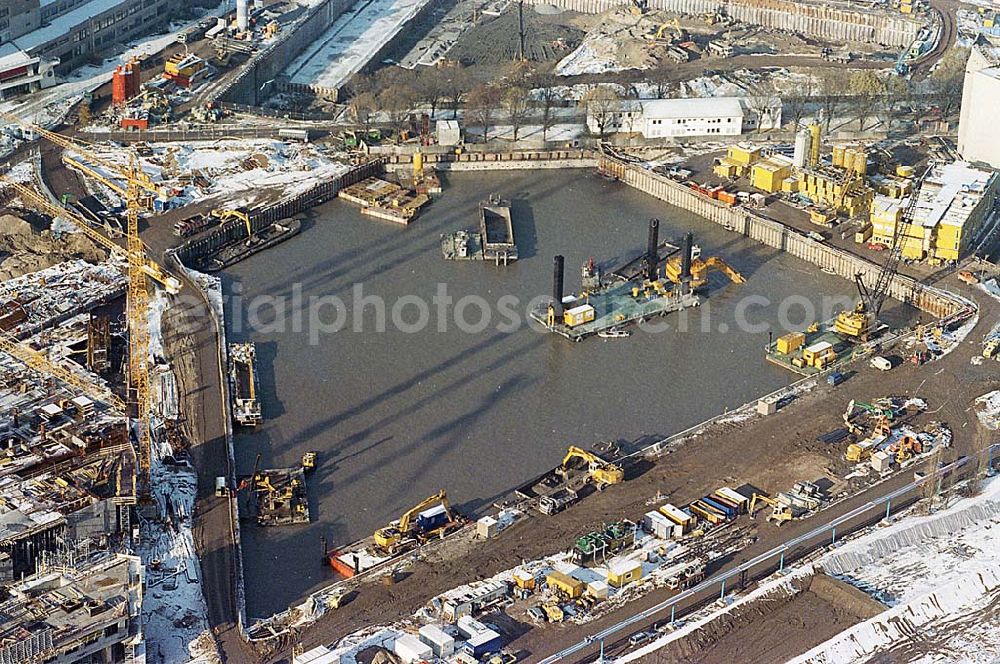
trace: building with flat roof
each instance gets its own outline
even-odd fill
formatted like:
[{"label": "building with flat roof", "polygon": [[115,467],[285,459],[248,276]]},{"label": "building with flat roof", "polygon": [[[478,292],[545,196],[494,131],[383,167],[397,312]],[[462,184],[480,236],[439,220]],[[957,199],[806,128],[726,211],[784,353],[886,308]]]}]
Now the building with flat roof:
[{"label": "building with flat roof", "polygon": [[[173,12],[186,4],[180,0],[8,0],[0,9],[0,73],[15,71],[19,65],[17,59],[27,57],[50,63],[56,74],[64,74],[89,61],[111,52],[126,42],[150,33],[167,24]],[[37,89],[31,86],[38,81],[11,79],[18,82],[7,86],[8,96]],[[48,67],[38,64],[43,82],[48,76]],[[38,71],[22,75],[26,78],[39,75]],[[0,91],[4,79],[0,74]]]},{"label": "building with flat roof", "polygon": [[144,569],[138,556],[102,552],[91,556],[74,553],[48,557],[38,573],[6,587],[8,598],[0,604],[0,662],[41,662],[56,664],[89,663],[109,664],[144,660],[144,646],[141,620]]},{"label": "building with flat roof", "polygon": [[[901,237],[903,257],[915,260],[929,259],[938,262],[956,261],[971,249],[994,205],[1000,180],[995,173],[971,166],[968,162],[957,161],[945,164],[935,164],[914,194],[917,198],[911,221]],[[872,242],[890,246],[908,201],[879,196],[872,203],[870,220],[872,224]]]},{"label": "building with flat roof", "polygon": [[[760,113],[754,111],[746,100],[738,97],[721,97],[717,98],[691,98],[623,101],[620,110],[612,114],[604,128],[606,133],[638,133],[647,139],[716,136],[738,136],[746,131],[779,127],[781,122],[781,101],[776,98]],[[600,124],[592,108],[588,108],[587,127],[593,133],[600,133]]]}]

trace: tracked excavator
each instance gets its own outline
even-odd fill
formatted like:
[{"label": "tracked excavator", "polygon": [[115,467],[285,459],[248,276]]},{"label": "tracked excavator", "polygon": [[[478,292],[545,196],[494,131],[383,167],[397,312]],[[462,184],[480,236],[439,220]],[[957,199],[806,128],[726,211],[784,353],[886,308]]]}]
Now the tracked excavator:
[{"label": "tracked excavator", "polygon": [[570,446],[558,470],[564,476],[568,473],[574,460],[578,459],[586,463],[590,478],[598,489],[602,489],[606,486],[618,484],[624,481],[624,473],[622,468],[601,458],[595,454],[578,447]]},{"label": "tracked excavator", "polygon": [[[451,507],[444,488],[437,493],[425,499],[403,514],[398,521],[381,528],[374,533],[374,540],[378,548],[388,554],[393,555],[424,542],[436,536],[442,536],[460,524],[461,520]],[[443,513],[434,517],[427,523],[421,523],[417,516],[423,511],[440,504],[443,508]]]}]

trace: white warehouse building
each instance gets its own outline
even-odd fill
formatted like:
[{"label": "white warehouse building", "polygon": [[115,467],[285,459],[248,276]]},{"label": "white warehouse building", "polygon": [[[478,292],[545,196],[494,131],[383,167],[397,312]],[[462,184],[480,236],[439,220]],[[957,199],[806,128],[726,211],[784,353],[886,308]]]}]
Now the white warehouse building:
[{"label": "white warehouse building", "polygon": [[964,78],[958,137],[958,151],[963,159],[970,162],[986,164],[993,168],[1000,168],[1000,132],[996,132],[996,109],[1000,101],[1000,49],[985,44],[972,48],[967,64]]},{"label": "white warehouse building", "polygon": [[758,114],[761,130],[779,128],[781,124],[781,101],[777,98],[772,99],[763,112],[752,111],[746,100],[736,97],[720,97],[716,98],[690,98],[624,101],[621,106],[621,110],[601,118],[600,112],[588,107],[587,126],[593,134],[600,134],[600,120],[605,119],[604,133],[637,133],[648,139],[678,137],[738,136],[747,131],[758,129]]}]

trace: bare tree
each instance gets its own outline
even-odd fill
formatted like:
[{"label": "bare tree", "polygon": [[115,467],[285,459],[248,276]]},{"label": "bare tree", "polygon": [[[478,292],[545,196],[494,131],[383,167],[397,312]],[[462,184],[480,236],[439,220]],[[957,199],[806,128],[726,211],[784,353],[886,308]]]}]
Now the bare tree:
[{"label": "bare tree", "polygon": [[415,84],[415,88],[422,101],[430,104],[431,116],[433,118],[437,109],[445,94],[445,77],[443,71],[436,67],[425,67],[420,70],[416,78]]},{"label": "bare tree", "polygon": [[676,88],[673,71],[668,67],[666,62],[661,62],[658,66],[649,72],[649,79],[654,88],[657,98],[662,99],[669,98]]},{"label": "bare tree", "polygon": [[555,109],[563,98],[561,87],[553,76],[541,75],[533,78],[541,113],[540,118],[543,141],[547,140],[547,133],[556,123],[556,116]]},{"label": "bare tree", "polygon": [[472,89],[468,94],[466,109],[472,117],[483,130],[483,142],[487,142],[489,138],[489,131],[493,124],[494,115],[501,101],[502,95],[500,89],[491,84],[482,84]]},{"label": "bare tree", "polygon": [[608,130],[612,125],[615,118],[621,111],[621,95],[614,89],[607,86],[595,86],[586,92],[581,99],[587,110],[587,114],[593,121],[596,126],[601,140],[607,140]]},{"label": "bare tree", "polygon": [[891,129],[900,105],[909,97],[910,92],[907,80],[898,76],[890,76],[885,81],[885,87],[884,94],[880,102],[881,111],[886,117],[887,128]]},{"label": "bare tree", "polygon": [[849,91],[854,98],[853,102],[856,116],[859,122],[859,131],[864,131],[866,123],[874,114],[876,109],[885,93],[885,85],[881,78],[872,69],[857,70],[850,76]]},{"label": "bare tree", "polygon": [[765,115],[769,114],[774,103],[775,95],[775,89],[772,83],[767,79],[763,79],[749,86],[745,99],[750,111],[755,115],[757,131],[761,131],[763,126],[763,120]]},{"label": "bare tree", "polygon": [[504,110],[512,127],[513,141],[517,142],[520,129],[523,125],[530,109],[530,89],[517,85],[504,88],[501,102]]},{"label": "bare tree", "polygon": [[378,101],[375,95],[371,92],[364,92],[354,96],[351,100],[349,106],[356,122],[364,127],[365,134],[368,134],[376,111],[378,107]]},{"label": "bare tree", "polygon": [[819,74],[818,89],[818,95],[825,125],[824,130],[828,133],[834,116],[838,113],[844,101],[843,97],[847,90],[845,78],[840,71],[833,69],[825,69]]},{"label": "bare tree", "polygon": [[965,68],[970,52],[968,48],[953,46],[944,54],[935,70],[929,77],[932,92],[943,114],[950,115],[961,103],[964,80]]},{"label": "bare tree", "polygon": [[463,96],[469,89],[472,83],[472,79],[468,71],[460,64],[457,63],[443,68],[442,73],[442,93],[443,99],[449,102],[452,112],[453,119],[457,117],[457,113]]},{"label": "bare tree", "polygon": [[799,85],[786,96],[782,98],[783,108],[783,118],[792,121],[794,127],[797,127],[805,114],[807,105],[813,102],[816,92],[817,87],[815,79],[810,75]]},{"label": "bare tree", "polygon": [[377,97],[377,106],[386,113],[395,133],[399,135],[414,103],[416,96],[411,87],[404,85],[391,85],[383,90]]}]

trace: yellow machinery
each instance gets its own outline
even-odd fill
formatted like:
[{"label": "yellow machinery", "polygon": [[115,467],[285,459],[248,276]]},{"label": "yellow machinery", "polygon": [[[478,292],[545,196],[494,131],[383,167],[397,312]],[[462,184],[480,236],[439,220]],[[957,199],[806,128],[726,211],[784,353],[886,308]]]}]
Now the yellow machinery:
[{"label": "yellow machinery", "polygon": [[564,613],[559,605],[554,603],[549,603],[542,606],[548,620],[552,623],[561,623],[564,618]]},{"label": "yellow machinery", "polygon": [[768,521],[774,521],[780,526],[783,522],[792,520],[793,516],[790,507],[764,495],[754,493],[751,500],[749,508],[749,517],[754,519],[756,507],[758,502],[768,505],[772,507],[772,511],[767,518]]},{"label": "yellow machinery", "polygon": [[[857,304],[853,310],[840,312],[835,319],[835,331],[845,337],[866,342],[876,326],[877,318],[888,295],[888,291],[897,271],[907,230],[911,224],[918,196],[911,195],[908,203],[895,227],[891,244],[888,248],[886,257],[877,275],[874,286],[870,288],[864,283],[864,273],[855,274],[855,280],[860,296]],[[914,184],[913,191],[917,192],[930,169],[929,166]]]},{"label": "yellow machinery", "polygon": [[896,462],[901,465],[908,460],[919,454],[923,451],[922,443],[916,438],[910,435],[905,435],[890,448],[890,451],[895,451],[896,455]]},{"label": "yellow machinery", "polygon": [[316,467],[317,456],[317,452],[313,451],[309,451],[302,455],[301,464],[303,469],[308,472],[314,470]]},{"label": "yellow machinery", "polygon": [[[159,188],[146,173],[132,164],[125,166],[109,161],[97,155],[88,144],[39,127],[8,113],[0,112],[0,118],[18,125],[29,132],[36,134],[65,149],[76,153],[89,163],[99,166],[109,173],[100,173],[90,166],[75,160],[64,160],[67,166],[101,182],[110,188],[119,196],[127,200],[129,183],[134,183],[140,192],[136,199],[143,209],[151,209],[153,198],[160,196],[161,192]],[[113,178],[118,178],[126,182],[124,186]]]},{"label": "yellow machinery", "polygon": [[245,227],[248,240],[252,235],[251,223],[249,215],[244,209],[213,209],[210,214],[220,220],[221,224],[233,219],[243,222]]},{"label": "yellow machinery", "polygon": [[858,177],[858,173],[853,169],[847,169],[840,183],[840,191],[836,200],[829,207],[815,207],[810,209],[810,222],[823,226],[831,226],[835,221],[839,212],[843,207],[848,191]]},{"label": "yellow machinery", "polygon": [[[651,33],[647,34],[647,38],[652,41],[679,41],[683,40],[684,33],[676,17],[670,22],[661,24],[655,33]],[[675,31],[673,37],[668,39],[666,35],[672,27]]]},{"label": "yellow machinery", "polygon": [[417,533],[411,525],[412,521],[417,514],[426,509],[438,504],[443,506],[448,518],[448,524],[453,524],[456,520],[446,496],[446,492],[442,489],[438,493],[428,497],[406,512],[400,517],[399,521],[377,530],[374,534],[374,539],[377,546],[388,553],[394,554],[422,540],[428,539],[434,535],[443,532],[447,525],[429,532]]},{"label": "yellow machinery", "polygon": [[[117,244],[92,228],[87,220],[74,211],[52,203],[38,193],[22,184],[12,181],[4,176],[0,176],[0,184],[7,186],[14,190],[25,204],[32,206],[36,211],[47,214],[53,217],[61,217],[71,222],[85,235],[97,244],[117,255],[126,255],[127,251]],[[144,263],[143,272],[164,287],[168,293],[175,294],[180,291],[181,285],[179,280],[165,272],[161,266],[147,258]]]},{"label": "yellow machinery", "polygon": [[609,485],[619,484],[624,481],[624,473],[621,467],[602,459],[595,454],[574,446],[570,446],[560,466],[560,470],[564,473],[569,470],[569,464],[575,459],[579,459],[585,462],[591,479],[599,490]]},{"label": "yellow machinery", "polygon": [[137,443],[137,454],[139,462],[138,492],[140,501],[148,502],[150,496],[152,440],[151,427],[151,405],[149,363],[149,298],[146,279],[147,262],[144,245],[139,235],[138,226],[142,192],[159,193],[156,187],[141,169],[134,154],[130,154],[128,167],[123,167],[103,160],[76,141],[21,120],[16,116],[4,113],[0,117],[18,124],[60,146],[73,151],[111,171],[125,180],[125,189],[99,175],[93,175],[124,196],[126,204],[126,254],[128,265],[128,285],[126,305],[129,343],[128,364],[129,391],[128,396],[129,416],[138,420]]},{"label": "yellow machinery", "polygon": [[[704,285],[707,281],[707,275],[710,270],[717,270],[723,272],[733,283],[740,284],[745,283],[745,278],[736,270],[730,266],[722,259],[718,257],[710,257],[706,259],[697,258],[691,261],[691,276],[690,287],[697,288]],[[681,257],[675,256],[666,262],[664,270],[665,276],[672,282],[676,284],[681,283]]]}]

